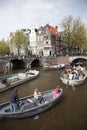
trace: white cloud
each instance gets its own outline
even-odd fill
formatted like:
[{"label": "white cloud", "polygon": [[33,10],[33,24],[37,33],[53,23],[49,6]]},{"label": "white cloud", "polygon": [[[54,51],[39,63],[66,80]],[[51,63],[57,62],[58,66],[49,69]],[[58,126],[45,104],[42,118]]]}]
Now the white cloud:
[{"label": "white cloud", "polygon": [[70,15],[77,17],[79,15],[81,16],[82,20],[86,21],[87,20],[85,16],[86,16],[87,11],[86,10],[86,0],[83,0],[83,2],[80,2],[80,0],[72,0],[74,1],[66,0],[2,0],[4,1],[0,1],[0,39],[4,38],[8,38],[7,37],[11,31],[13,32],[17,30],[17,29],[26,28],[30,28],[32,24],[33,25],[37,26],[41,25],[45,25],[46,23],[50,23],[51,25],[55,25],[59,26],[59,24],[64,17]]}]

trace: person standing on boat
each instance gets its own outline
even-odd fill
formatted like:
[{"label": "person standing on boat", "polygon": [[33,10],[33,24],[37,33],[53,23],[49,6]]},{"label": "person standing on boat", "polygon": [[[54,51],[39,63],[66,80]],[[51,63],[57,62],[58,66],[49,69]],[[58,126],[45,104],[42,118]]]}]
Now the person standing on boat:
[{"label": "person standing on boat", "polygon": [[12,92],[14,93],[11,94],[10,101],[11,108],[11,112],[16,112],[17,110],[17,104],[19,104],[19,100],[18,89],[14,89],[16,90]]},{"label": "person standing on boat", "polygon": [[37,88],[34,90],[34,97],[35,99],[40,101],[40,103],[45,102],[45,101],[42,95],[41,96],[41,92],[39,92]]}]

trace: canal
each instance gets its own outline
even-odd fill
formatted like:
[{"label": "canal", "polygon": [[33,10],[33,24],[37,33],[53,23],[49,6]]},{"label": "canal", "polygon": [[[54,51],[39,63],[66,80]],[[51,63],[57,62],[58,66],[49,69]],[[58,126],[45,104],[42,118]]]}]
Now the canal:
[{"label": "canal", "polygon": [[[44,91],[55,88],[59,85],[62,87],[63,91],[63,95],[59,103],[55,106],[49,110],[43,113],[39,114],[39,119],[35,120],[34,117],[18,120],[13,120],[9,119],[3,120],[0,122],[0,130],[39,130],[86,130],[87,128],[87,80],[83,85],[76,87],[76,90],[74,90],[70,87],[71,88],[68,88],[60,82],[60,74],[61,74],[63,70],[53,70],[47,71],[40,67],[41,68],[36,68],[40,71],[40,75],[37,78],[26,83],[17,87],[19,92],[19,96],[22,97],[27,96],[33,93],[33,91],[36,87],[39,88],[40,91]],[[0,103],[4,102],[9,100],[10,96],[11,92],[12,94],[13,89],[11,89],[3,93],[0,93]]]}]

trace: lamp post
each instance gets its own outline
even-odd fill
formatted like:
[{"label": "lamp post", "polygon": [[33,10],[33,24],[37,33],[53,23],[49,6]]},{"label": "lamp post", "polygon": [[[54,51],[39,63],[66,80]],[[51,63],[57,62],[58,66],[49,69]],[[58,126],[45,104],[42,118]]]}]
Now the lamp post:
[{"label": "lamp post", "polygon": [[58,39],[59,43],[59,57],[60,55],[60,47],[61,41],[61,37],[59,35],[59,41]]}]

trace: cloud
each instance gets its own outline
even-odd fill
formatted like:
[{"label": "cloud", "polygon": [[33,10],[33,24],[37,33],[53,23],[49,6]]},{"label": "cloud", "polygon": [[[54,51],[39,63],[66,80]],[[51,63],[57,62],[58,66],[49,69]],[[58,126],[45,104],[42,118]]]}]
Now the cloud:
[{"label": "cloud", "polygon": [[42,25],[46,25],[44,24],[48,23],[52,25],[57,25],[58,27],[62,19],[66,16],[70,15],[77,17],[77,16],[81,16],[82,20],[87,21],[86,16],[85,18],[87,11],[86,12],[87,5],[86,0],[84,0],[80,2],[80,0],[72,0],[74,1],[66,0],[3,0],[1,1],[0,2],[0,39],[7,37],[9,37],[9,33],[12,31],[13,32],[17,30],[17,29],[26,28],[30,28],[32,24],[33,25],[37,26]]}]

